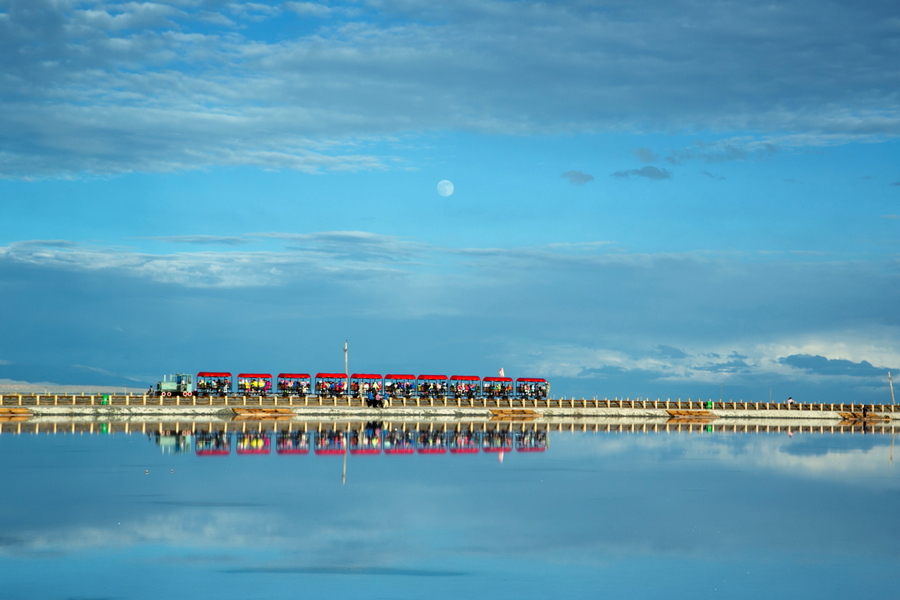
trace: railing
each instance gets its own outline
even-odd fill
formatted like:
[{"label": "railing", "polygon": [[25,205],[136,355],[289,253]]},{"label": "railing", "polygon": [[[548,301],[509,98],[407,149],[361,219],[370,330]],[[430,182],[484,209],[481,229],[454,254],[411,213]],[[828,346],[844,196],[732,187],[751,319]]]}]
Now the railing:
[{"label": "railing", "polygon": [[[386,407],[423,408],[437,408],[580,409],[686,410],[743,411],[759,411],[763,410],[794,411],[860,412],[865,408],[868,412],[883,413],[900,412],[896,405],[847,403],[783,403],[736,401],[650,399],[644,398],[582,399],[570,398],[529,399],[515,398],[503,399],[489,398],[415,398],[385,398]],[[0,407],[27,406],[119,406],[274,407],[325,407],[364,408],[367,402],[362,398],[306,396],[192,396],[188,397],[129,394],[0,394]]]}]

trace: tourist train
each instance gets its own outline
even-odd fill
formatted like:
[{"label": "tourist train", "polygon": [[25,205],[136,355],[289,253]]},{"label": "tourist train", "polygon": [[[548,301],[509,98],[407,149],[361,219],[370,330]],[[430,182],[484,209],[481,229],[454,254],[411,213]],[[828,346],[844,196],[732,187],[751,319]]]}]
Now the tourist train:
[{"label": "tourist train", "polygon": [[267,396],[300,397],[348,397],[375,400],[398,398],[507,399],[540,399],[549,397],[550,384],[546,379],[525,377],[514,379],[505,376],[485,377],[458,375],[431,375],[354,373],[348,376],[342,373],[317,373],[314,377],[304,373],[280,373],[275,377],[266,373],[238,373],[236,389],[233,375],[228,372],[203,371],[196,374],[196,385],[192,374],[178,374],[166,376],[158,383],[154,393],[160,396],[242,396],[263,397]]}]

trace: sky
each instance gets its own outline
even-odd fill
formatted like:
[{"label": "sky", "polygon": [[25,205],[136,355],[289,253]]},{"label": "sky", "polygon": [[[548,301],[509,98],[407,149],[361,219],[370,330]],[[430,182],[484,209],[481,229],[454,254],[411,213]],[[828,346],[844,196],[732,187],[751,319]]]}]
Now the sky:
[{"label": "sky", "polygon": [[[350,342],[351,371],[468,374],[548,377],[560,395],[888,402],[887,371],[900,371],[900,64],[900,9],[895,2],[590,2],[364,0],[341,2],[81,2],[73,0],[0,1],[0,379],[146,386],[165,373],[207,370],[294,372],[343,370],[343,340]],[[452,196],[437,193],[441,180],[453,182]]]}]

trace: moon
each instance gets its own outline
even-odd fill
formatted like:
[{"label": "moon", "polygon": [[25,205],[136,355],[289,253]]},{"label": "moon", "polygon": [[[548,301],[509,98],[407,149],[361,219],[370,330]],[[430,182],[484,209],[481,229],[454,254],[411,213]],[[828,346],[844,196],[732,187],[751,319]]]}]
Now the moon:
[{"label": "moon", "polygon": [[452,182],[448,180],[441,180],[437,185],[437,190],[440,195],[444,197],[447,197],[453,194],[454,190],[454,186]]}]

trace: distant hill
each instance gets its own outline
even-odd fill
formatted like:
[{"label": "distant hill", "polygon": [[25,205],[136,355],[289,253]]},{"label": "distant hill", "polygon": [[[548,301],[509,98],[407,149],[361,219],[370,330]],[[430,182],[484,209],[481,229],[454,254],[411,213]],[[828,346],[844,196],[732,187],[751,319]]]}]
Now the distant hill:
[{"label": "distant hill", "polygon": [[29,382],[6,379],[0,379],[0,395],[16,394],[45,393],[49,394],[92,393],[97,394],[130,393],[140,394],[147,391],[147,387],[106,386],[98,385],[61,385],[43,382]]},{"label": "distant hill", "polygon": [[74,387],[69,391],[78,391],[106,387],[119,389],[130,388],[136,390],[145,391],[151,382],[132,379],[100,370],[76,365],[63,367],[15,364],[0,364],[0,383],[5,388],[12,384],[30,386],[37,390],[41,390],[45,387],[52,386]]}]

